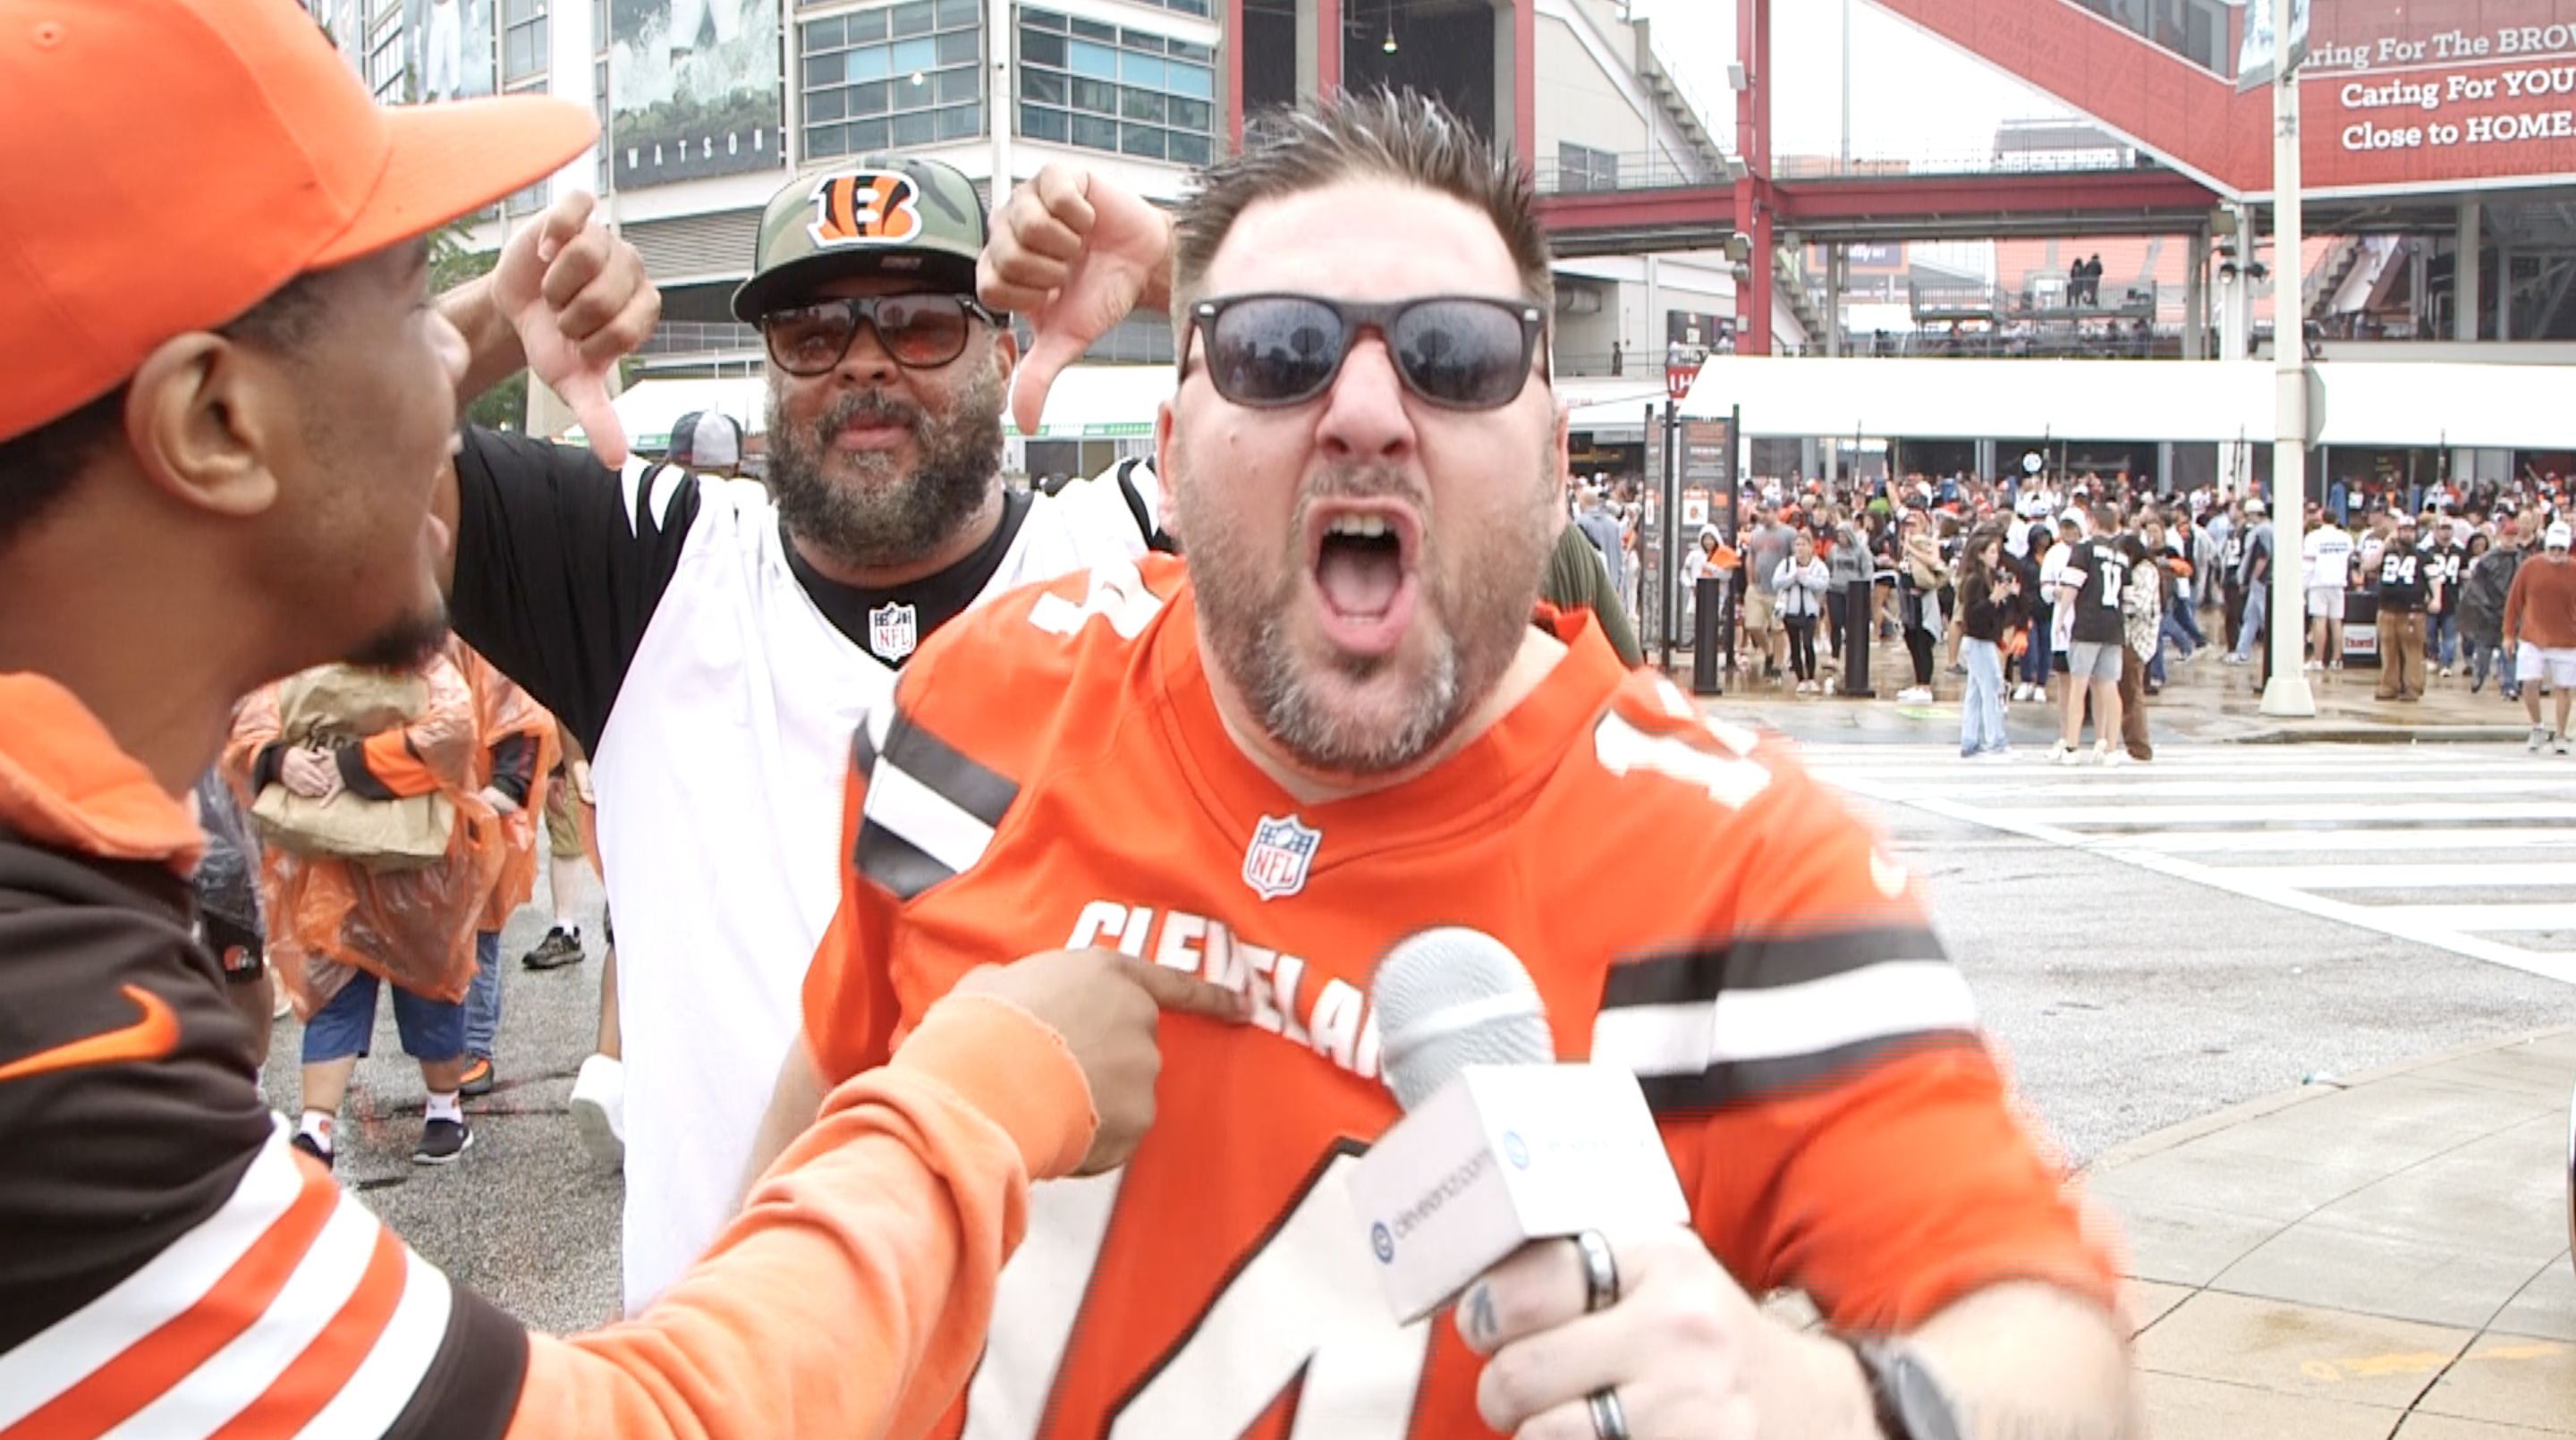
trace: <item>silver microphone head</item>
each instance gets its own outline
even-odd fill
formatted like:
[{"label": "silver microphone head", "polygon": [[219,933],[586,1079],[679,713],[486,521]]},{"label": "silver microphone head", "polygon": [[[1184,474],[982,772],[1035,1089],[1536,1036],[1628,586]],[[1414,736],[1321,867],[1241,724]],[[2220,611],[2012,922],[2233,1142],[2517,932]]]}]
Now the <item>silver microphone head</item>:
[{"label": "silver microphone head", "polygon": [[1542,1002],[1524,966],[1506,946],[1489,935],[1459,926],[1420,931],[1393,946],[1376,966],[1370,996],[1381,1035],[1382,1066],[1389,1089],[1408,1112],[1442,1087],[1461,1067],[1471,1064],[1548,1064],[1556,1058]]}]

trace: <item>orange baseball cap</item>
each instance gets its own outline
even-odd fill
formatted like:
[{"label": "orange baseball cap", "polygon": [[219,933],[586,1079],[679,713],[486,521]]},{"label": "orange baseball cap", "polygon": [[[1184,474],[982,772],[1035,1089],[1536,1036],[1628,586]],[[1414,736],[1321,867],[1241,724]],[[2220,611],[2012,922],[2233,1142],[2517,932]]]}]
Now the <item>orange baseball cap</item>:
[{"label": "orange baseball cap", "polygon": [[595,122],[582,105],[535,95],[397,108],[378,107],[311,18],[290,0],[0,0],[0,131],[13,137],[0,194],[0,348],[21,361],[0,393],[0,439],[25,433],[111,391],[168,338],[230,322],[299,274],[354,260],[489,204],[560,168],[590,144]]}]

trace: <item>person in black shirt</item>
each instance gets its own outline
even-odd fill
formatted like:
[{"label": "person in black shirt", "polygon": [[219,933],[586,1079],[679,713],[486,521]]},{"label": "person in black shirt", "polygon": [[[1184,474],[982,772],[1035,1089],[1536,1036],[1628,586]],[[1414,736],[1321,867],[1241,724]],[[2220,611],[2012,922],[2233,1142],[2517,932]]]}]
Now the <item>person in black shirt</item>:
[{"label": "person in black shirt", "polygon": [[2008,632],[2017,633],[2024,619],[2019,578],[2002,560],[2002,534],[1998,529],[1981,528],[1968,537],[1958,585],[1962,638],[1960,656],[1968,674],[1962,702],[1961,757],[2004,756],[2010,752],[2004,712],[2002,638]]},{"label": "person in black shirt", "polygon": [[2423,540],[2433,582],[2426,609],[2426,638],[2429,664],[2447,679],[2456,663],[2461,663],[2458,603],[2469,557],[2459,544],[2455,527],[2449,516],[2438,516],[2430,522]]},{"label": "person in black shirt", "polygon": [[2119,727],[2121,654],[2125,641],[2120,597],[2128,569],[2116,546],[2117,513],[2106,503],[2094,508],[2092,533],[2075,544],[2058,587],[2057,604],[2071,611],[2068,684],[2061,700],[2061,729],[2050,759],[2062,765],[2080,764],[2084,755],[2080,747],[2086,696],[2092,697],[2097,757],[2105,765],[2122,764],[2127,757],[2114,742]]},{"label": "person in black shirt", "polygon": [[2424,613],[2430,593],[2437,587],[2435,558],[2418,545],[2416,519],[2400,513],[2394,538],[2382,551],[2375,577],[2378,588],[2377,628],[2381,673],[2375,697],[2380,700],[2419,701],[2425,688],[2425,638]]}]

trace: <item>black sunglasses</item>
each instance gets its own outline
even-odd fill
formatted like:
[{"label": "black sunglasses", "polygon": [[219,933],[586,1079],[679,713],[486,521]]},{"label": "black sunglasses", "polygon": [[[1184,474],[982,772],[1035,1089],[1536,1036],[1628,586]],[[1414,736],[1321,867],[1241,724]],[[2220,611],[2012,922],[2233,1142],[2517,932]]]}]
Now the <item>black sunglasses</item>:
[{"label": "black sunglasses", "polygon": [[1304,403],[1331,387],[1358,333],[1373,328],[1383,337],[1404,388],[1431,404],[1459,410],[1489,410],[1512,402],[1524,389],[1546,317],[1534,304],[1475,296],[1436,296],[1381,303],[1351,302],[1304,294],[1270,293],[1222,297],[1199,301],[1190,308],[1191,333],[1205,337],[1208,374],[1218,394],[1233,404],[1271,409]]},{"label": "black sunglasses", "polygon": [[801,376],[821,375],[835,369],[846,355],[864,319],[888,354],[906,368],[932,368],[954,361],[966,348],[972,318],[999,327],[1000,317],[973,300],[952,294],[923,293],[823,299],[766,312],[759,319],[769,357],[788,373]]}]

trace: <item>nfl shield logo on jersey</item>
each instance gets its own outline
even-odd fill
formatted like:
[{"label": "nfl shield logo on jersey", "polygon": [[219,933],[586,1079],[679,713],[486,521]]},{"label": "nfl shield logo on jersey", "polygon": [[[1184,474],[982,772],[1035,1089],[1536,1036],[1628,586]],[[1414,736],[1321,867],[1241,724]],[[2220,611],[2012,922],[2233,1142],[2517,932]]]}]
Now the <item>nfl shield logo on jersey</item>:
[{"label": "nfl shield logo on jersey", "polygon": [[1303,825],[1294,816],[1282,818],[1261,817],[1247,851],[1242,872],[1245,883],[1265,900],[1296,894],[1306,882],[1309,865],[1320,843],[1320,831]]},{"label": "nfl shield logo on jersey", "polygon": [[869,612],[869,640],[871,651],[888,662],[898,662],[906,658],[917,646],[916,608],[911,603],[888,603]]}]

